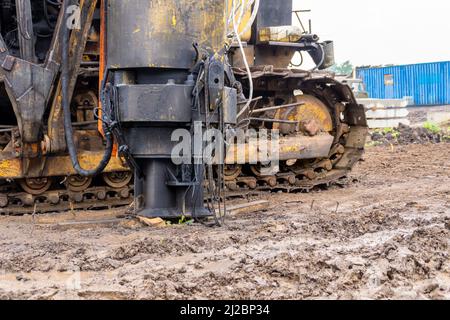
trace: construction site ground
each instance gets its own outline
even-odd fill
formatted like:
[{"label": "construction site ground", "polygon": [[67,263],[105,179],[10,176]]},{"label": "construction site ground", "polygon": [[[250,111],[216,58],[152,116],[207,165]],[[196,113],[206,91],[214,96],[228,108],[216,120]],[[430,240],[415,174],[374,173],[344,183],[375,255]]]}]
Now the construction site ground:
[{"label": "construction site ground", "polygon": [[268,210],[230,216],[223,227],[212,228],[197,224],[162,227],[145,227],[130,220],[117,223],[66,225],[48,223],[43,225],[40,217],[0,217],[0,298],[77,299],[357,299],[450,299],[450,143],[438,144],[370,147],[345,185],[336,185],[324,190],[295,194],[267,194],[247,200],[270,200]]}]

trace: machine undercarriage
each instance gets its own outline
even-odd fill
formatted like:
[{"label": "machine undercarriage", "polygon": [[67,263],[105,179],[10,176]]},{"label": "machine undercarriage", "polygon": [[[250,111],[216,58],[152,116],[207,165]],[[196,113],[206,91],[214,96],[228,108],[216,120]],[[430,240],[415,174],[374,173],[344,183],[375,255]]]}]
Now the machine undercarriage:
[{"label": "machine undercarriage", "polygon": [[[173,217],[183,215],[198,217],[214,215],[227,197],[255,191],[282,190],[289,192],[309,190],[318,185],[327,185],[345,177],[362,155],[367,131],[364,109],[356,103],[350,88],[335,81],[330,73],[321,70],[333,63],[331,42],[322,42],[309,32],[292,28],[292,1],[227,1],[217,0],[147,1],[141,0],[134,2],[83,0],[78,4],[70,2],[17,0],[1,1],[0,76],[0,214],[57,212],[72,209],[97,209],[134,204],[136,213],[149,216]],[[237,163],[230,155],[237,146],[228,146],[223,163],[174,164],[170,155],[175,144],[170,138],[176,129],[185,129],[194,136],[195,122],[200,122],[203,129],[213,128],[224,134],[235,129],[278,131],[280,137],[279,164],[274,172],[267,174],[262,163]],[[288,68],[295,51],[308,52],[317,65],[314,70],[304,71]],[[244,145],[248,153],[259,151],[248,140]],[[68,29],[67,22],[71,16],[80,17],[71,21],[80,28]],[[69,123],[73,134],[67,137]]]}]

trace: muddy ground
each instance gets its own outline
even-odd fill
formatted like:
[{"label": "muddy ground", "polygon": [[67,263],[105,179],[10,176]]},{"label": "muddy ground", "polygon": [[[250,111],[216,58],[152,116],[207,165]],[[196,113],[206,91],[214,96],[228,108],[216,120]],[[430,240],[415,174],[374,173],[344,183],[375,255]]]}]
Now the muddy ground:
[{"label": "muddy ground", "polygon": [[226,226],[221,228],[210,228],[199,225],[131,229],[126,225],[61,229],[31,223],[29,218],[0,217],[0,298],[67,299],[215,299],[219,298],[246,299],[450,299],[450,144],[377,147],[369,148],[364,161],[359,164],[345,188],[338,186],[305,194],[275,194],[261,196],[271,202],[269,211],[229,217]]}]

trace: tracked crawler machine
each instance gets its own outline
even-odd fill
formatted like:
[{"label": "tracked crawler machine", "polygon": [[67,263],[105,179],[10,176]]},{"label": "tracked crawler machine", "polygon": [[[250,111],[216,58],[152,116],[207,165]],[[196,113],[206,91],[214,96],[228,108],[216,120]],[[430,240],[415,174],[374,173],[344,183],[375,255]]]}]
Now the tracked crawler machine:
[{"label": "tracked crawler machine", "polygon": [[[199,217],[225,213],[224,200],[227,196],[260,190],[308,190],[318,185],[329,184],[346,176],[363,153],[367,128],[363,107],[357,104],[349,87],[336,82],[330,73],[322,71],[334,63],[332,42],[323,42],[308,30],[292,26],[292,0],[83,0],[79,1],[33,0],[0,0],[0,189],[0,213],[56,212],[70,208],[102,208],[134,203],[135,212],[147,216],[170,217],[185,215]],[[279,133],[278,164],[269,174],[265,163],[250,161],[251,155],[260,152],[261,146],[248,139],[241,144],[227,143],[224,155],[213,162],[204,161],[201,147],[181,159],[175,159],[173,151],[179,141],[173,135],[180,130],[186,131],[193,142],[198,142],[198,133],[210,129],[228,136],[239,129]],[[310,54],[317,67],[310,71],[288,68],[295,52]],[[246,160],[239,162],[234,156],[242,149]]]}]

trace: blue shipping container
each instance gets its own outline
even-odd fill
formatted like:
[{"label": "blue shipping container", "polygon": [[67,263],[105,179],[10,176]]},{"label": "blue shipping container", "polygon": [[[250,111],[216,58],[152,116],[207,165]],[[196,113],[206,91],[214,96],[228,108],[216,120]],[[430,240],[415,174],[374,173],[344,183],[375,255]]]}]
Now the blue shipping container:
[{"label": "blue shipping container", "polygon": [[446,62],[440,62],[375,68],[357,68],[357,77],[363,80],[370,98],[387,99],[401,99],[405,97],[413,97],[415,105],[450,105],[450,61]]}]

